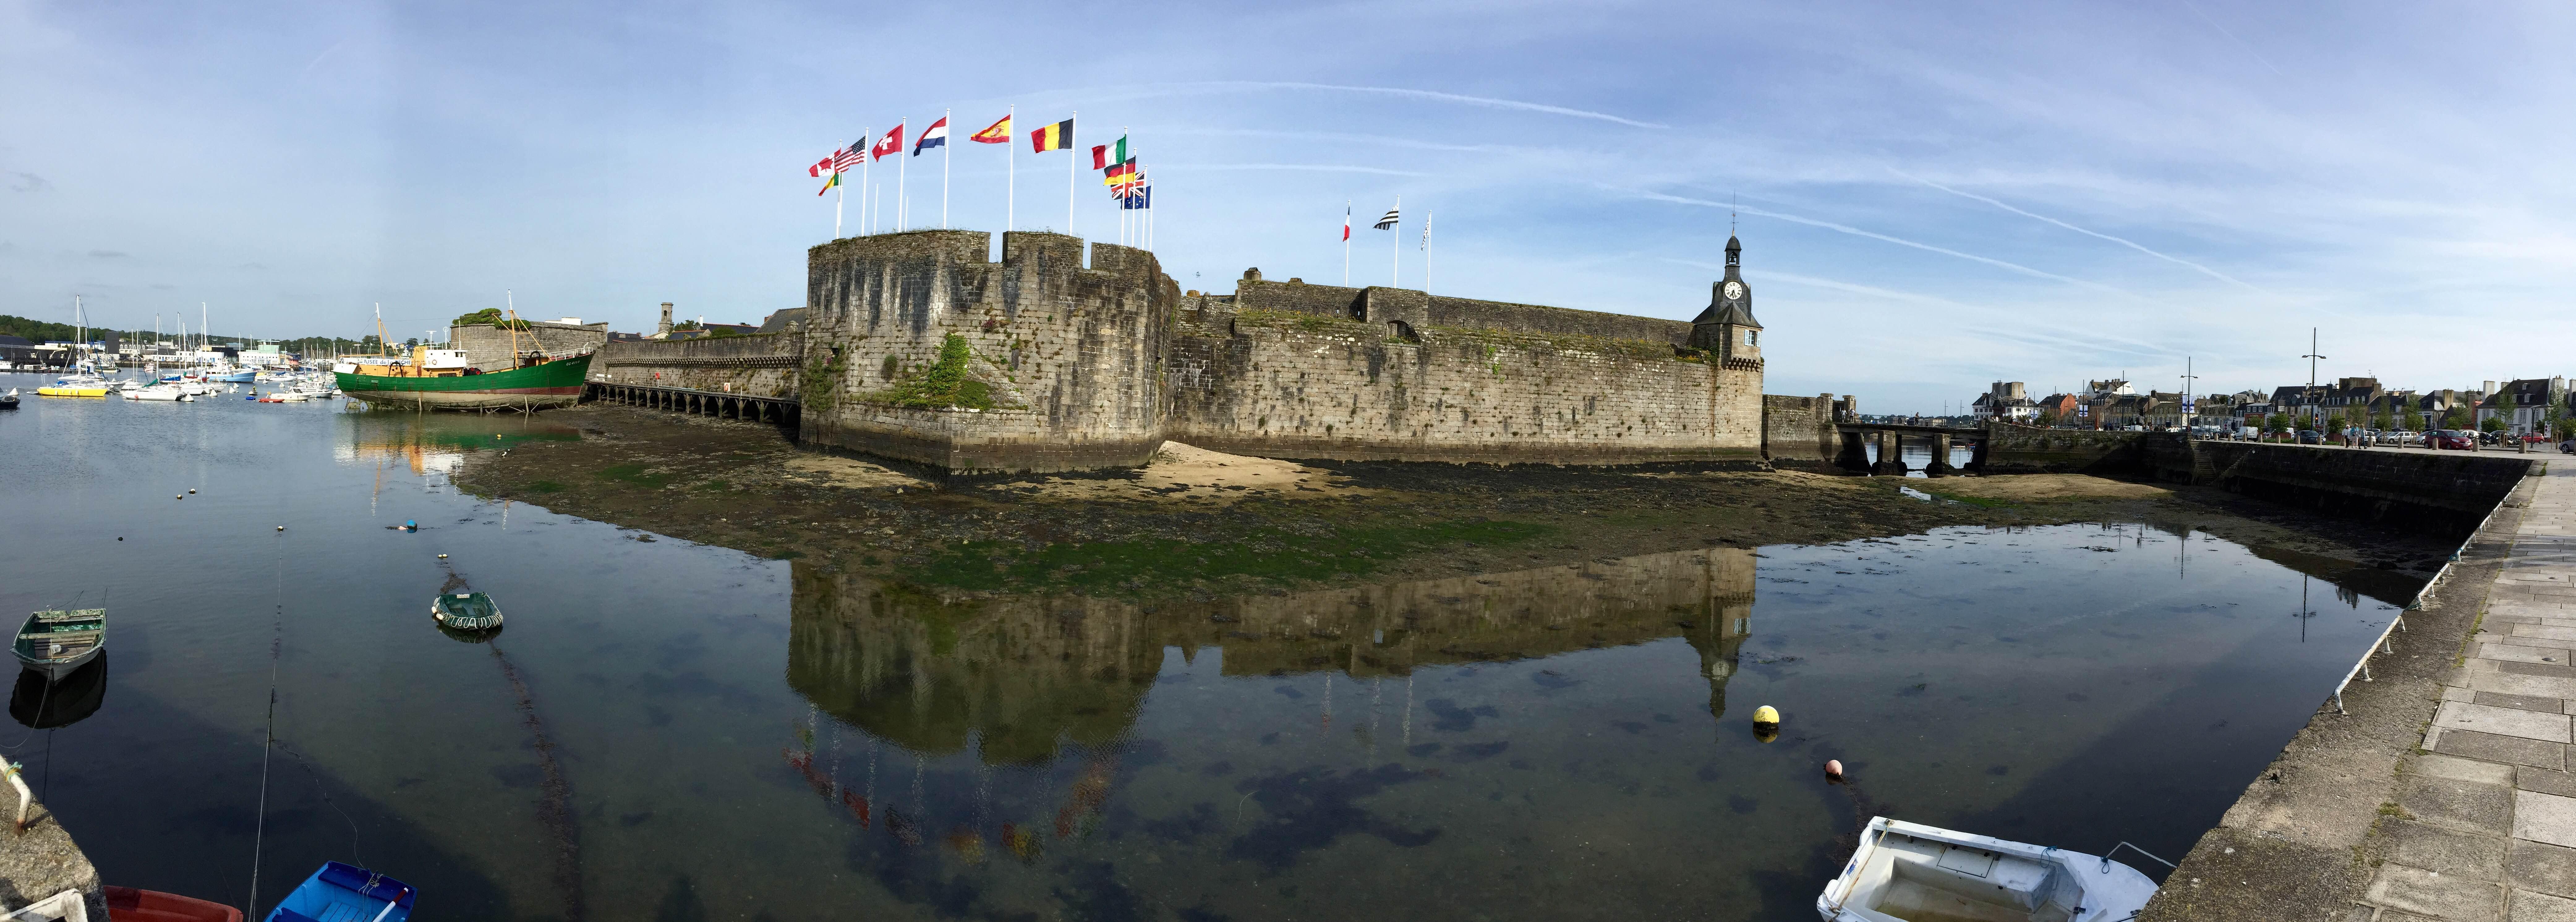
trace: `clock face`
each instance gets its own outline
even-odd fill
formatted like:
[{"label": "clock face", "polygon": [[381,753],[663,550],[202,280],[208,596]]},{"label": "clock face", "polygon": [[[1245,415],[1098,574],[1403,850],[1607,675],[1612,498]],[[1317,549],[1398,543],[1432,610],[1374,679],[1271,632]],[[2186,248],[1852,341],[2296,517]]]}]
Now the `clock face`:
[{"label": "clock face", "polygon": [[1730,281],[1725,284],[1723,291],[1726,299],[1731,300],[1741,299],[1745,291],[1742,283]]}]

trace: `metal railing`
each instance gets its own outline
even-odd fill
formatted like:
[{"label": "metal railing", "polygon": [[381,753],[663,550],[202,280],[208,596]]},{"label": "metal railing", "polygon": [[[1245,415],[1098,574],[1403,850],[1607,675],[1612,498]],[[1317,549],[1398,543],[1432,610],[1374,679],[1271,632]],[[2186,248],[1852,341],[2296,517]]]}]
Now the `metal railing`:
[{"label": "metal railing", "polygon": [[[2366,650],[2334,690],[2333,697],[2339,714],[2348,715],[2343,699],[2343,692],[2357,674],[2365,682],[2373,681],[2367,665],[2372,655],[2381,652],[2393,653],[2392,633],[2404,630],[2405,613],[2420,610],[2425,597],[2445,581],[2462,561],[2463,554],[2493,520],[2493,516],[2504,509],[2513,493],[2509,490],[2453,552],[2431,580],[2427,582],[2399,612],[2370,648]],[[2520,488],[2518,480],[2514,489]]]}]

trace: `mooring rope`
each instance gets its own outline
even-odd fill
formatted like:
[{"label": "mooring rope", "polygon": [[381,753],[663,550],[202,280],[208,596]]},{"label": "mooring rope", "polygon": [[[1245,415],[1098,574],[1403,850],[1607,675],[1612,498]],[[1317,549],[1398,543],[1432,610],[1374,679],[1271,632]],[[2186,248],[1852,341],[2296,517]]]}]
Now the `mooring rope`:
[{"label": "mooring rope", "polygon": [[578,922],[586,916],[577,833],[569,803],[569,787],[554,753],[555,747],[535,708],[532,695],[517,670],[496,641],[486,645],[511,688],[518,708],[533,738],[542,775],[543,798],[539,806],[539,819],[556,841],[555,880],[566,901],[566,919]]},{"label": "mooring rope", "polygon": [[282,549],[283,529],[275,535],[275,605],[273,614],[272,673],[268,694],[267,711],[263,739],[262,768],[255,825],[254,857],[246,919],[257,919],[256,904],[262,850],[264,846],[265,801],[268,788],[270,754],[274,741],[275,712],[277,707],[279,670],[282,651],[283,600],[282,577]]}]

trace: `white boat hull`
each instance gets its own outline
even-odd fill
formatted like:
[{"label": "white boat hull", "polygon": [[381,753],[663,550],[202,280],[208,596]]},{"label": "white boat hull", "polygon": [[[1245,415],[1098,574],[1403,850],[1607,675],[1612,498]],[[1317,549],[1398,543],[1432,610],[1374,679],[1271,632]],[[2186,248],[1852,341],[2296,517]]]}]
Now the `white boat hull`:
[{"label": "white boat hull", "polygon": [[1863,830],[1860,846],[1841,874],[1828,883],[1815,905],[1824,922],[2115,922],[2133,917],[2158,890],[2153,880],[2132,868],[2102,857],[1876,817]]}]

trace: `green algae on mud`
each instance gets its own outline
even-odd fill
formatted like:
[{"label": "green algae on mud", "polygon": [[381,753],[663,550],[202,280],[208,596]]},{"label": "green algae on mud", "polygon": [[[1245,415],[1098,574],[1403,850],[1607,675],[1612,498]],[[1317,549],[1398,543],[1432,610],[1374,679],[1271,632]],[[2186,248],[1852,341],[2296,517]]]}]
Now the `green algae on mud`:
[{"label": "green algae on mud", "polygon": [[1219,541],[1141,540],[1046,544],[1031,550],[1008,540],[969,541],[933,555],[916,579],[927,585],[975,591],[1025,591],[1057,588],[1116,592],[1187,584],[1200,580],[1246,577],[1284,584],[1370,575],[1392,558],[1455,544],[1505,546],[1555,534],[1554,526],[1511,521],[1465,520],[1414,526],[1343,526],[1319,535],[1264,529]]}]

